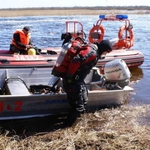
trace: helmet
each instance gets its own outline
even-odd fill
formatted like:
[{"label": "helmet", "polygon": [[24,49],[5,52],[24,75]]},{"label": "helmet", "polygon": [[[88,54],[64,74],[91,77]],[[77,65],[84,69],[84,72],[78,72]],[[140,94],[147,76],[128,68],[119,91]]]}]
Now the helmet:
[{"label": "helmet", "polygon": [[103,40],[99,43],[95,43],[98,47],[98,52],[100,56],[103,52],[107,51],[108,52],[112,51],[112,45],[110,41],[108,40]]},{"label": "helmet", "polygon": [[30,48],[28,51],[28,55],[36,55],[36,50],[34,48]]}]

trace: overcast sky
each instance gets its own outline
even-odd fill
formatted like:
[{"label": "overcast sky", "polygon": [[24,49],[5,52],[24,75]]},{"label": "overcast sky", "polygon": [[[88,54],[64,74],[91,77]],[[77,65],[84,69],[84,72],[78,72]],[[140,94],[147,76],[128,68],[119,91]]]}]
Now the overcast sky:
[{"label": "overcast sky", "polygon": [[35,7],[66,7],[83,6],[81,7],[88,6],[150,6],[150,0],[13,0],[0,0],[0,8],[18,8]]}]

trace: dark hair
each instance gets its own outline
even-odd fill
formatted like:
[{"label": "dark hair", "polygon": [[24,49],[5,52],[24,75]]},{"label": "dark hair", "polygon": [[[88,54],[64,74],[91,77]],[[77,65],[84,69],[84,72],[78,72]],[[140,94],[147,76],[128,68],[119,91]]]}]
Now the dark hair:
[{"label": "dark hair", "polygon": [[110,41],[108,40],[103,40],[99,43],[95,43],[98,47],[98,52],[100,56],[103,52],[107,51],[108,52],[112,51],[112,45]]},{"label": "dark hair", "polygon": [[22,29],[28,32],[30,32],[30,27],[26,26]]}]

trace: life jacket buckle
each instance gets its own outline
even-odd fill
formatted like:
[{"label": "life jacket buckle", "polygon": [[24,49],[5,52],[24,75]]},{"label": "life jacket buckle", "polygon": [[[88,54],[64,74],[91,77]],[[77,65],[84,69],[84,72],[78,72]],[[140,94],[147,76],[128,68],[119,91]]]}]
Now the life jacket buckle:
[{"label": "life jacket buckle", "polygon": [[77,74],[75,77],[75,80],[79,80],[79,76]]}]

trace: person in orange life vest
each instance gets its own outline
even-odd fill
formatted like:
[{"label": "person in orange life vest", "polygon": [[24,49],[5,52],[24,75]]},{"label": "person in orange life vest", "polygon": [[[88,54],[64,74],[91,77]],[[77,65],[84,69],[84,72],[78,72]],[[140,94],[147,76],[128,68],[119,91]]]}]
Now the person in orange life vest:
[{"label": "person in orange life vest", "polygon": [[26,26],[22,29],[18,29],[14,32],[11,44],[10,45],[10,51],[12,51],[14,53],[24,54],[28,54],[28,49],[33,47],[30,40],[31,40],[30,33],[30,28],[27,26]]},{"label": "person in orange life vest", "polygon": [[88,101],[88,91],[86,86],[84,80],[88,74],[89,74],[91,69],[95,66],[99,59],[103,59],[101,57],[112,51],[112,45],[109,40],[104,40],[99,43],[92,44],[88,44],[85,46],[79,47],[79,48],[74,51],[76,51],[76,55],[73,57],[68,66],[68,70],[66,76],[63,77],[63,85],[64,89],[67,94],[67,98],[71,107],[71,108],[70,112],[69,112],[65,122],[63,123],[67,126],[72,126],[72,125],[75,121],[86,109],[86,105]]}]

